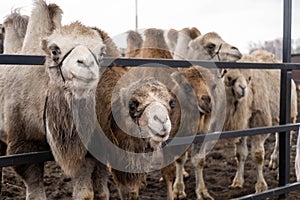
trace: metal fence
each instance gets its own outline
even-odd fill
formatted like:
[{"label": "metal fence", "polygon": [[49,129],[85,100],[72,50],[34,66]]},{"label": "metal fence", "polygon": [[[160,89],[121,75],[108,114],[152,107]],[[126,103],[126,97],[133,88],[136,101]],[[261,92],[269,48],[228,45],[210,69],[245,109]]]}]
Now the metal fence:
[{"label": "metal fence", "polygon": [[[119,66],[141,66],[145,67],[149,66],[153,67],[153,63],[169,66],[186,68],[192,65],[199,65],[204,67],[231,68],[262,69],[280,69],[281,71],[280,120],[280,125],[276,126],[255,128],[238,131],[230,131],[193,136],[193,143],[203,142],[205,137],[205,141],[214,140],[214,138],[222,139],[226,139],[244,136],[251,136],[255,135],[279,132],[279,137],[280,141],[279,146],[279,178],[278,187],[258,194],[252,194],[242,197],[236,198],[241,200],[248,199],[263,199],[275,196],[282,198],[289,192],[293,190],[300,189],[300,183],[290,183],[290,152],[289,133],[291,130],[298,131],[300,127],[300,124],[289,124],[290,118],[290,114],[291,92],[290,94],[292,70],[300,70],[300,64],[290,63],[291,55],[291,9],[292,7],[291,0],[284,0],[284,12],[283,59],[283,63],[241,63],[219,62],[215,62],[188,60],[147,59],[113,58],[104,58],[104,66],[116,65]],[[48,151],[42,152],[35,152],[23,154],[4,156],[0,156],[0,168],[9,166],[49,161],[53,160],[52,152]],[[45,57],[41,56],[17,55],[0,55],[0,65],[43,65],[45,61]],[[182,137],[178,138],[174,138],[171,145],[179,145],[190,144],[191,139],[188,137]],[[171,137],[167,142],[172,140]]]}]

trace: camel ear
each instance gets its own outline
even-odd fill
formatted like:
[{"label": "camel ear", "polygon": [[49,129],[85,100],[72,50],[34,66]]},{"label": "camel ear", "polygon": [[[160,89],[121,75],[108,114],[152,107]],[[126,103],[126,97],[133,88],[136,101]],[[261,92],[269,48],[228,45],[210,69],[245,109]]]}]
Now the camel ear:
[{"label": "camel ear", "polygon": [[106,45],[104,45],[100,47],[99,55],[98,59],[99,63],[102,63],[104,55],[105,57],[107,50],[107,49]]}]

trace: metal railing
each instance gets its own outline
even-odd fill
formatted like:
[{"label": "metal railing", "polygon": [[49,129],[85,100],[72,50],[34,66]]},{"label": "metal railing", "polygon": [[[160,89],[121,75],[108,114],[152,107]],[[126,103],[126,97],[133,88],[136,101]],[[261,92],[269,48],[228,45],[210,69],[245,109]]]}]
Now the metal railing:
[{"label": "metal railing", "polygon": [[[239,131],[229,131],[218,133],[210,133],[206,135],[197,135],[192,142],[202,142],[205,136],[206,142],[210,137],[212,141],[216,136],[213,134],[219,134],[219,139],[225,139],[243,136],[247,136],[270,133],[279,132],[280,143],[279,144],[279,187],[260,193],[237,198],[241,200],[248,199],[263,199],[274,196],[285,197],[285,194],[293,190],[300,189],[300,183],[289,183],[290,173],[290,154],[289,131],[294,130],[299,131],[300,124],[289,124],[290,113],[291,93],[290,95],[291,82],[290,84],[292,70],[300,70],[300,64],[296,64],[290,63],[291,53],[291,22],[292,0],[284,0],[283,51],[283,63],[238,63],[216,62],[194,61],[146,59],[104,58],[104,66],[114,65],[123,66],[144,66],[142,67],[153,66],[154,63],[175,67],[188,67],[192,65],[200,65],[206,67],[231,68],[240,68],[275,69],[281,69],[281,76],[280,115],[280,125],[278,126],[256,128]],[[12,166],[13,165],[28,164],[38,162],[43,162],[54,159],[50,151],[45,151],[43,152],[37,152],[0,157],[0,167]],[[29,56],[21,55],[17,56],[13,55],[0,55],[0,64],[44,65],[45,59],[43,56]],[[185,136],[181,138],[175,138],[172,144],[178,145],[189,144],[191,140]]]}]

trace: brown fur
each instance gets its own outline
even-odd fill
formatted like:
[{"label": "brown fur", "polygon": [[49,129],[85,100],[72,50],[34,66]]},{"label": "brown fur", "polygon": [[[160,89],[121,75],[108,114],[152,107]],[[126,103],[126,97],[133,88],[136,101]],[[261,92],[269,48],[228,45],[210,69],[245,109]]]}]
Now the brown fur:
[{"label": "brown fur", "polygon": [[[114,119],[112,115],[111,101],[113,101],[114,108],[120,111],[125,108],[117,107],[122,105],[122,96],[117,95],[116,99],[112,99],[112,92],[120,78],[128,71],[124,68],[118,67],[107,68],[99,82],[97,90],[96,108],[98,116],[98,120],[102,129],[107,136],[113,143],[119,147],[128,151],[138,153],[145,152],[149,151],[149,145],[150,147],[149,139],[144,139],[133,137],[124,132],[119,128]],[[111,168],[111,172],[116,183],[118,187],[120,195],[122,199],[138,199],[138,190],[141,186],[145,185],[146,178],[146,174],[142,173],[130,173],[122,172]],[[132,99],[134,98],[141,102],[140,108],[147,106],[143,102],[148,98],[147,95],[148,91],[152,91],[157,90],[158,94],[167,89],[162,89],[160,83],[157,85],[150,82],[150,85],[144,86],[141,88],[137,88],[136,89],[134,85],[130,85],[126,90],[125,94],[131,94],[130,90],[134,91]],[[124,121],[129,116],[124,116]],[[164,98],[161,95],[160,98]]]}]

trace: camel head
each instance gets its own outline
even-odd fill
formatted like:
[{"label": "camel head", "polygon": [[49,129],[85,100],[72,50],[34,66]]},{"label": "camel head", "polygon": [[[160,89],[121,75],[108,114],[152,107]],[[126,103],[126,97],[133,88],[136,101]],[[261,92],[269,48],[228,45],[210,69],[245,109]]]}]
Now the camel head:
[{"label": "camel head", "polygon": [[[209,69],[204,69],[198,70],[197,67],[199,66],[192,66],[192,67],[184,69],[183,71],[179,72],[175,72],[171,75],[175,83],[175,88],[172,89],[182,92],[184,92],[184,96],[186,96],[186,101],[184,106],[190,105],[188,106],[190,106],[196,103],[200,115],[207,115],[211,113],[212,109],[212,96],[211,89],[214,89],[215,85],[210,88],[210,86],[208,82],[200,71],[207,70]],[[194,98],[190,98],[194,95],[196,98],[197,102],[190,102]]]},{"label": "camel head", "polygon": [[2,25],[2,29],[1,31],[3,35],[3,53],[9,54],[10,53],[16,53],[21,50],[25,36],[29,19],[29,17],[25,15],[21,15],[18,10],[14,10],[11,14],[7,16]]},{"label": "camel head", "polygon": [[229,61],[233,62],[239,60],[242,56],[242,55],[238,49],[238,48],[231,45],[225,42],[218,34],[214,32],[211,32],[204,35],[199,36],[193,40],[189,43],[188,57],[189,59],[202,60],[208,60],[225,61]]},{"label": "camel head", "polygon": [[[169,136],[171,129],[171,124],[170,117],[173,111],[175,105],[175,101],[174,97],[166,86],[152,77],[141,79],[141,80],[133,83],[127,87],[121,89],[121,102],[123,109],[127,118],[125,123],[126,123],[127,134],[134,134],[135,137],[148,138],[151,145],[158,145],[162,142],[167,140]],[[119,119],[124,121],[124,117]],[[115,106],[116,104],[112,105]]]},{"label": "camel head", "polygon": [[78,22],[76,22],[56,30],[48,37],[42,41],[42,47],[46,54],[46,64],[50,78],[50,82],[61,84],[63,81],[67,84],[71,84],[71,88],[75,91],[75,95],[82,95],[84,91],[90,87],[96,88],[99,78],[99,71],[100,63],[105,52],[105,47],[102,40],[97,31],[84,26]]},{"label": "camel head", "polygon": [[243,99],[248,95],[249,89],[249,85],[251,81],[251,70],[247,69],[248,70],[242,69],[229,69],[224,76],[223,79],[225,85],[227,98],[231,98],[230,97],[237,101],[239,101]]}]

